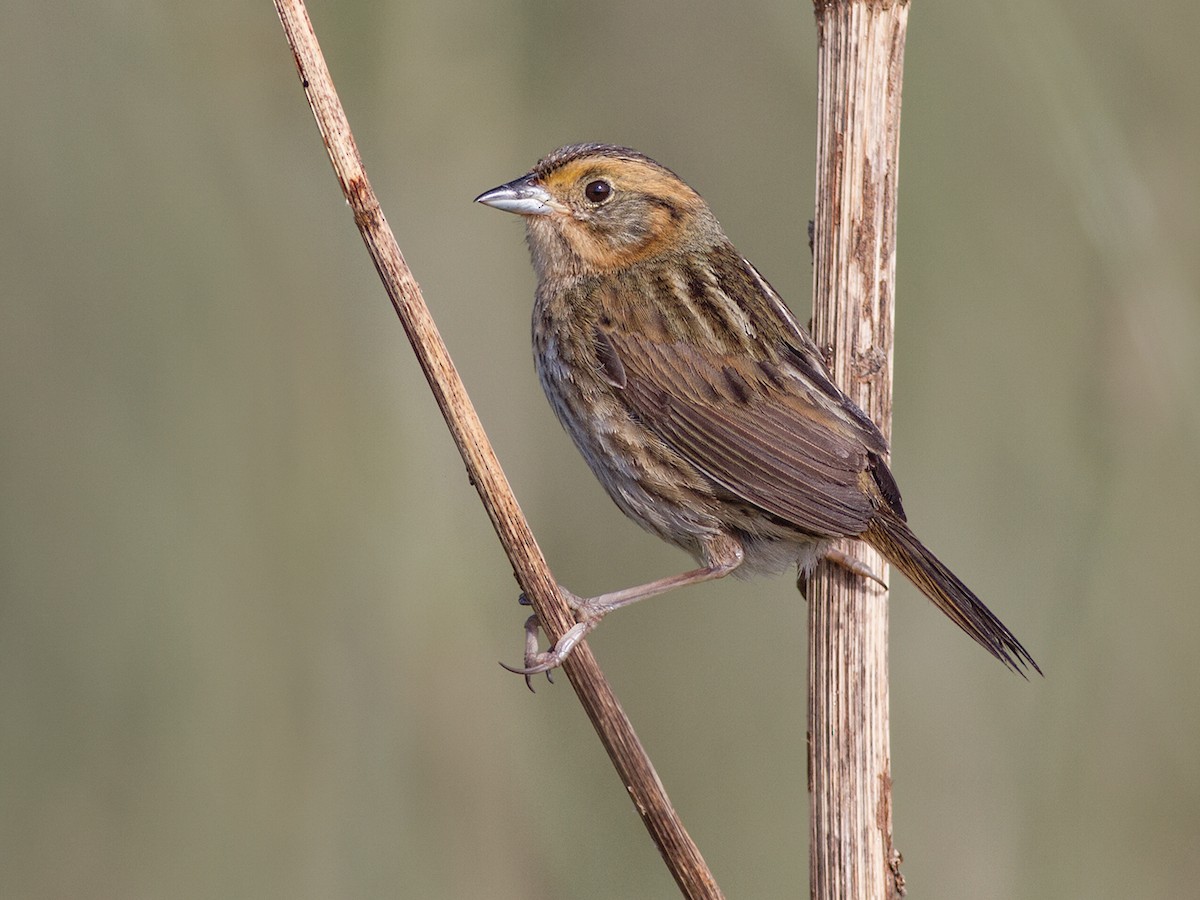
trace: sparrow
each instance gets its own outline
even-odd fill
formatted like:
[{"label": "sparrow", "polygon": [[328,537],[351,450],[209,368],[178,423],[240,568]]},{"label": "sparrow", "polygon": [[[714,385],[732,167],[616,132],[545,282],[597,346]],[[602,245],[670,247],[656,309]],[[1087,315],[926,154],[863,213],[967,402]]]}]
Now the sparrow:
[{"label": "sparrow", "polygon": [[875,423],[835,385],[816,344],[765,278],[733,246],[704,199],[669,169],[633,149],[590,142],[562,147],[540,160],[528,174],[478,195],[476,202],[523,217],[537,285],[531,321],[537,375],[555,414],[614,503],[641,527],[691,554],[699,566],[689,571],[587,599],[563,590],[578,621],[550,650],[538,651],[536,617],[527,622],[526,666],[512,669],[527,676],[556,668],[609,611],[670,590],[726,576],[778,573],[794,565],[804,577],[827,555],[862,576],[880,580],[863,565],[831,551],[839,538],[859,538],[875,548],[958,626],[1001,662],[1020,674],[1041,669],[1015,636],[911,531],[888,461],[889,445]]}]

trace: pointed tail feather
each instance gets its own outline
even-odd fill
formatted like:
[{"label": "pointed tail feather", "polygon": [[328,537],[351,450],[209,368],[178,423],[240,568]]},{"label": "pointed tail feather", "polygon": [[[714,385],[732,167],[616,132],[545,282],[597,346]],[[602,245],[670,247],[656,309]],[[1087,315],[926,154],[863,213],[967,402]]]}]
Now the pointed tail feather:
[{"label": "pointed tail feather", "polygon": [[888,512],[880,511],[871,521],[864,539],[878,550],[955,623],[996,658],[1024,677],[1027,666],[1042,674],[1037,664],[1013,634],[954,574],[923,545],[903,520]]}]

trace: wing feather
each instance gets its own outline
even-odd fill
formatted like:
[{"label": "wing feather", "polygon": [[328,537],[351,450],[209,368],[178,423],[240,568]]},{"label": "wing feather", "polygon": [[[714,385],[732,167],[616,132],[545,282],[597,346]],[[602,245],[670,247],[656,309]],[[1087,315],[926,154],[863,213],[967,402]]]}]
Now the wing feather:
[{"label": "wing feather", "polygon": [[625,373],[625,385],[615,391],[641,422],[723,489],[808,533],[824,536],[857,535],[865,531],[873,509],[871,497],[863,491],[860,475],[869,465],[868,449],[854,424],[829,407],[824,387],[810,391],[799,373],[785,371],[768,379],[759,364],[745,358],[722,358],[720,370],[688,342],[657,340],[642,334],[616,330],[606,332],[606,340]]}]

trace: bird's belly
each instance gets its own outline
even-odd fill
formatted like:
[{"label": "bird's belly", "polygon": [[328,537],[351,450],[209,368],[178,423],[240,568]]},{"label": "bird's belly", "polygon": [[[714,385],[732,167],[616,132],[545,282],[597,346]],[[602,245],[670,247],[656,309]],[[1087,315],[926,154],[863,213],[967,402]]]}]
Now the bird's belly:
[{"label": "bird's belly", "polygon": [[628,412],[599,374],[582,377],[579,368],[563,366],[553,343],[537,356],[538,376],[555,414],[610,497],[625,514],[647,530],[699,557],[703,540],[722,531],[711,483]]}]

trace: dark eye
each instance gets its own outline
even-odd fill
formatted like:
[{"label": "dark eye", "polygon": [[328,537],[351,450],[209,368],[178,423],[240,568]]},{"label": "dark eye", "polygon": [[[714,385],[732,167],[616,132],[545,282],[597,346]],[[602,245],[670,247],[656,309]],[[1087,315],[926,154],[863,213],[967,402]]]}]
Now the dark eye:
[{"label": "dark eye", "polygon": [[590,201],[598,204],[607,200],[612,195],[612,187],[607,181],[601,180],[595,180],[590,182],[585,186],[584,193],[586,198]]}]

